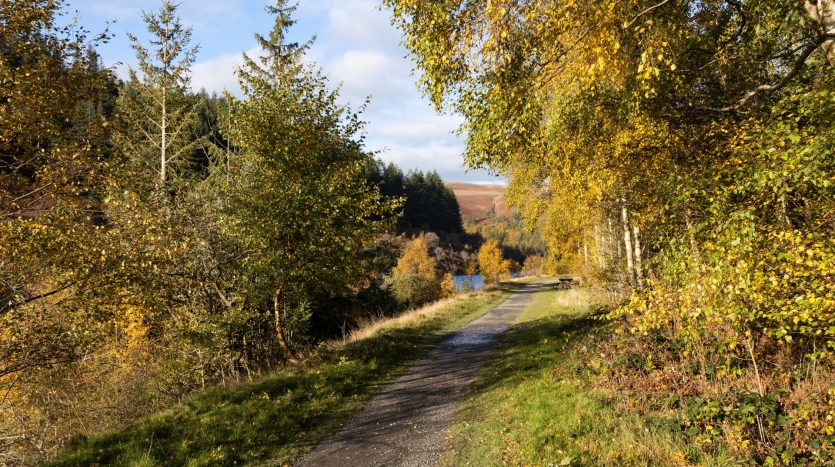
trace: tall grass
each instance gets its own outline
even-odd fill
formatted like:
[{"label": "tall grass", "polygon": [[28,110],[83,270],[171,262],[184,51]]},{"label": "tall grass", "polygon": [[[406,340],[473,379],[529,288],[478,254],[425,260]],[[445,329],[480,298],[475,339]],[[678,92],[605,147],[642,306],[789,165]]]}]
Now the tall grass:
[{"label": "tall grass", "polygon": [[360,322],[358,328],[350,333],[342,340],[329,344],[335,346],[339,346],[368,339],[387,329],[395,329],[415,326],[427,320],[433,319],[440,314],[448,312],[449,308],[459,301],[472,299],[476,294],[474,293],[464,293],[448,298],[442,299],[419,308],[408,311],[394,317],[390,317],[371,319]]}]

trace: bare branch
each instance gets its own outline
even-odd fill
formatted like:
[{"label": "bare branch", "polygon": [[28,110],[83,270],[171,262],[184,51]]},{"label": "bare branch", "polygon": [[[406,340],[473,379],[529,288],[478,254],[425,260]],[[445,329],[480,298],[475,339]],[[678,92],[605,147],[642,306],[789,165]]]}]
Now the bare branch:
[{"label": "bare branch", "polygon": [[18,197],[11,200],[9,204],[14,204],[19,201],[23,199],[33,195],[49,187],[55,183],[54,182],[49,183]]},{"label": "bare branch", "polygon": [[748,92],[732,104],[722,107],[706,107],[703,109],[719,112],[726,112],[736,110],[744,106],[749,102],[760,95],[766,93],[770,93],[781,89],[799,74],[809,57],[824,41],[828,40],[828,36],[821,36],[817,41],[809,43],[802,47],[800,53],[790,71],[778,82],[771,84],[764,84],[760,85]]},{"label": "bare branch", "polygon": [[33,296],[27,297],[23,299],[16,302],[6,304],[0,308],[0,312],[7,312],[25,304],[42,299],[43,299],[61,292],[71,287],[77,283],[77,281],[72,281],[57,288],[48,292]]},{"label": "bare branch", "polygon": [[668,3],[671,0],[664,0],[659,3],[647,8],[634,17],[623,29],[627,29],[632,26],[636,22],[643,16],[660,7]]},{"label": "bare branch", "polygon": [[[156,142],[155,137],[153,136],[140,125],[135,125],[136,128],[140,130],[140,131],[150,143],[158,148],[160,148],[160,144]],[[152,120],[151,121],[156,124],[157,123]]]}]

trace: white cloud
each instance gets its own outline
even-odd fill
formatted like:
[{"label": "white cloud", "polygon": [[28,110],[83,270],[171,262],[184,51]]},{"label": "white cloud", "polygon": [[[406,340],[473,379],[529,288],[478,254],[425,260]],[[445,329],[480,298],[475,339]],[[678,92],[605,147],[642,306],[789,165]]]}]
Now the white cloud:
[{"label": "white cloud", "polygon": [[197,90],[204,89],[210,93],[215,92],[220,93],[226,90],[233,92],[237,92],[239,88],[237,77],[235,75],[235,70],[242,62],[242,57],[240,53],[237,54],[224,54],[202,62],[196,63],[192,66],[192,78],[191,83],[192,89]]},{"label": "white cloud", "polygon": [[461,144],[454,132],[461,124],[461,118],[449,116],[439,116],[425,107],[415,105],[406,109],[408,114],[393,115],[388,118],[380,118],[380,122],[370,129],[370,132],[375,138],[398,141],[402,143],[417,144],[425,144],[429,142],[451,144]]},{"label": "white cloud", "polygon": [[[340,100],[356,110],[369,96],[373,99],[361,117],[368,122],[366,146],[369,150],[381,150],[380,158],[397,163],[403,169],[438,170],[445,179],[455,181],[488,182],[496,179],[481,171],[468,172],[462,166],[463,140],[452,133],[461,123],[461,117],[437,115],[417,89],[411,71],[413,66],[400,42],[401,34],[390,23],[389,13],[379,8],[380,0],[303,0],[295,16],[299,23],[291,30],[291,39],[303,41],[315,33],[318,38],[304,60],[317,66],[329,77],[332,88],[341,84]],[[205,88],[208,92],[239,91],[234,69],[242,63],[241,55],[234,50],[253,47],[252,32],[268,33],[273,21],[261,7],[271,0],[183,0],[180,12],[185,23],[194,26],[194,42],[203,44],[196,64],[192,68],[192,89]],[[157,0],[111,0],[106,3],[93,0],[73,0],[81,15],[120,20],[117,39],[110,46],[112,55],[130,64],[134,61],[121,31],[127,29],[142,34],[144,28],[138,15],[142,9],[153,10],[158,6]],[[254,59],[260,55],[257,48],[247,51]],[[125,65],[119,65],[118,74],[125,77]]]},{"label": "white cloud", "polygon": [[461,164],[461,155],[464,149],[463,144],[430,144],[423,146],[395,146],[388,148],[380,155],[381,159],[387,162],[393,162],[404,171],[416,169],[425,171],[437,170],[446,181],[466,181],[476,183],[503,183],[502,179],[491,175],[483,170],[468,170]]},{"label": "white cloud", "polygon": [[497,182],[496,178],[483,171],[467,171],[463,166],[464,141],[453,132],[463,123],[459,116],[438,115],[417,89],[412,71],[412,65],[400,43],[400,33],[391,25],[388,12],[379,10],[377,0],[338,1],[334,0],[311,0],[303,3],[299,9],[309,15],[327,16],[327,24],[313,49],[317,61],[335,86],[342,82],[341,100],[355,108],[371,95],[372,100],[362,117],[367,123],[366,148],[379,151],[379,157],[387,162],[393,162],[406,171],[416,169],[425,171],[436,170],[447,180],[463,180],[477,182]]},{"label": "white cloud", "polygon": [[252,47],[244,52],[238,53],[223,54],[202,62],[195,63],[192,67],[192,74],[191,85],[192,89],[196,91],[203,89],[210,93],[215,92],[219,94],[225,91],[229,91],[236,95],[240,93],[239,82],[236,73],[237,68],[243,64],[243,53],[245,53],[251,58],[257,61],[264,51],[259,47]]},{"label": "white cloud", "polygon": [[454,170],[460,168],[459,159],[463,147],[459,145],[437,144],[429,144],[425,145],[397,145],[387,148],[383,155],[382,159],[394,162],[404,170],[434,168],[440,171],[445,171]]},{"label": "white cloud", "polygon": [[413,86],[409,79],[408,69],[402,61],[390,56],[379,50],[350,50],[325,65],[325,70],[330,78],[336,83],[342,83],[342,94],[344,99],[352,103],[363,102],[366,97],[372,96],[375,101],[379,99],[394,100],[413,90]]},{"label": "white cloud", "polygon": [[328,33],[339,40],[348,41],[358,46],[383,48],[390,51],[397,51],[401,39],[398,31],[392,27],[387,13],[378,7],[378,2],[363,0],[350,2],[341,2],[332,7],[328,12]]}]

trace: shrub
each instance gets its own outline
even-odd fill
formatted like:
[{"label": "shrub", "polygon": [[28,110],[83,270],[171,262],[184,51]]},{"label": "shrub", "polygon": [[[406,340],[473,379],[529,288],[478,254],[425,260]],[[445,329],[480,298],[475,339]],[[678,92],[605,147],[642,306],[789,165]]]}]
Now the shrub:
[{"label": "shrub", "polygon": [[421,235],[407,245],[391,275],[386,282],[396,299],[406,307],[415,307],[438,299],[441,295],[441,282],[436,267],[436,261],[429,255],[425,236]]},{"label": "shrub", "polygon": [[495,240],[488,240],[479,251],[478,256],[481,274],[484,276],[485,283],[490,283],[497,282],[503,277],[510,275],[510,264],[509,260],[504,259],[499,243]]},{"label": "shrub", "polygon": [[526,258],[522,267],[523,272],[528,275],[541,275],[543,271],[544,258],[539,255],[533,255]]},{"label": "shrub", "polygon": [[452,273],[446,273],[443,278],[441,285],[441,296],[445,298],[453,296],[457,292],[454,280]]}]

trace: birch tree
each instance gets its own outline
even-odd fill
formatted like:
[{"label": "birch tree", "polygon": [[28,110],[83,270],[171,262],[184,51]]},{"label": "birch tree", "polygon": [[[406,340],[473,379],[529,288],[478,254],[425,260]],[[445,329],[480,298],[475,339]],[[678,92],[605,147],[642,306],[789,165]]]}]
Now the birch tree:
[{"label": "birch tree", "polygon": [[805,0],[804,3],[806,9],[813,21],[817,24],[819,37],[820,46],[826,55],[831,65],[835,67],[835,1],[831,0]]},{"label": "birch tree", "polygon": [[106,179],[103,162],[109,134],[100,105],[106,97],[110,72],[100,67],[97,56],[89,51],[85,44],[89,39],[83,31],[60,27],[56,24],[63,2],[41,0],[0,3],[0,144],[0,385],[4,376],[74,360],[85,352],[93,334],[79,333],[69,329],[86,329],[105,315],[96,297],[100,287],[108,282],[108,269],[100,270],[109,242],[95,224]]},{"label": "birch tree", "polygon": [[280,1],[267,10],[276,15],[274,28],[268,36],[256,35],[265,52],[260,58],[245,57],[245,65],[238,71],[244,94],[243,99],[231,102],[231,120],[236,124],[227,130],[231,146],[238,150],[231,162],[227,182],[220,185],[226,208],[223,215],[224,231],[243,253],[242,268],[232,280],[236,281],[238,291],[247,297],[239,306],[248,307],[255,313],[270,313],[278,349],[285,359],[292,360],[294,353],[293,323],[302,323],[311,310],[306,306],[311,295],[340,293],[360,276],[358,256],[365,241],[384,228],[397,203],[383,198],[376,187],[367,183],[365,173],[371,156],[363,150],[359,134],[363,125],[357,115],[337,103],[337,94],[327,88],[327,81],[316,69],[305,66],[301,60],[306,46],[286,42],[286,32],[293,23],[291,16],[293,10]]},{"label": "birch tree", "polygon": [[[791,376],[813,361],[828,369],[803,373],[830,388],[835,325],[835,244],[833,240],[835,159],[832,0],[656,0],[598,1],[386,0],[420,71],[422,89],[441,110],[453,108],[466,118],[461,130],[467,135],[466,161],[473,167],[488,167],[507,176],[526,217],[546,217],[548,242],[566,256],[580,253],[579,244],[607,214],[618,218],[616,246],[626,258],[627,277],[639,287],[645,267],[644,290],[625,289],[632,298],[612,316],[624,318],[627,345],[644,345],[649,354],[675,345],[695,352],[675,352],[664,365],[697,368],[701,378],[714,378],[705,368],[740,361],[725,373],[734,384],[778,401],[778,418],[806,411]],[[745,441],[761,459],[777,459],[780,427],[760,427],[759,434]],[[826,463],[832,452],[817,458],[821,439],[807,433],[791,440],[795,462]],[[832,402],[819,398],[809,404],[822,413]],[[621,204],[619,193],[629,193],[628,211]],[[783,426],[804,424],[802,414]],[[835,431],[827,422],[826,437]]]},{"label": "birch tree", "polygon": [[498,282],[504,277],[510,274],[510,261],[504,258],[500,244],[495,240],[487,240],[481,247],[478,252],[479,270],[484,279],[485,283],[489,284]]}]

